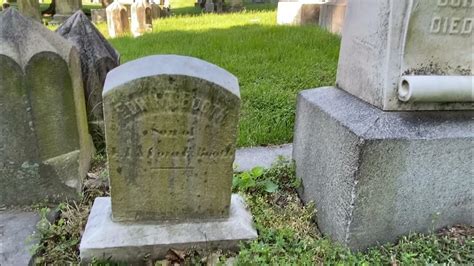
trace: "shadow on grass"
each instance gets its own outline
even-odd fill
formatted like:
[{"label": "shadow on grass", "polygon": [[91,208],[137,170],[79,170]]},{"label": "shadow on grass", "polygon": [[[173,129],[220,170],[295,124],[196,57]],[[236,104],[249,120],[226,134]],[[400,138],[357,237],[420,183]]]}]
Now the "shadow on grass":
[{"label": "shadow on grass", "polygon": [[178,54],[200,58],[224,68],[239,78],[242,98],[242,106],[238,146],[251,146],[287,143],[292,141],[293,136],[296,96],[298,92],[304,89],[326,86],[334,84],[337,65],[340,38],[315,26],[294,27],[290,26],[277,26],[254,24],[220,29],[173,31],[163,30],[134,39],[130,37],[114,39],[110,41],[120,53],[124,62],[149,55],[158,54]]}]

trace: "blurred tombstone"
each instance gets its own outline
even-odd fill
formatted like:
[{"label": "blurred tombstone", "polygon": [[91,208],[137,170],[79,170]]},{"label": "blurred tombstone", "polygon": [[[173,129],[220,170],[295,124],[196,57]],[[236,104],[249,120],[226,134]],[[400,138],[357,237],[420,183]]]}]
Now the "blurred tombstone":
[{"label": "blurred tombstone", "polygon": [[80,0],[58,0],[60,1],[56,1],[55,10],[56,14],[53,16],[54,22],[53,20],[53,24],[59,24],[63,22],[73,14],[77,11],[82,9],[82,1]]},{"label": "blurred tombstone", "polygon": [[96,24],[106,22],[107,20],[107,18],[106,9],[91,9],[91,18],[92,22]]},{"label": "blurred tombstone", "polygon": [[228,11],[233,12],[237,12],[242,10],[243,8],[243,1],[241,0],[230,0],[228,4]]},{"label": "blurred tombstone", "polygon": [[205,12],[209,13],[213,13],[215,10],[215,6],[212,0],[207,0],[205,4]]},{"label": "blurred tombstone", "polygon": [[124,35],[128,33],[130,29],[128,17],[128,13],[126,7],[122,5],[117,1],[115,1],[106,8],[107,21],[109,36],[113,38],[118,37]]},{"label": "blurred tombstone", "polygon": [[56,31],[59,35],[72,42],[79,52],[80,56],[84,91],[86,102],[87,115],[89,123],[89,129],[97,148],[104,146],[104,142],[102,96],[102,89],[108,72],[119,65],[120,56],[116,50],[112,47],[82,11],[78,11],[62,24]]},{"label": "blurred tombstone", "polygon": [[18,2],[18,7],[21,13],[25,16],[33,19],[37,21],[41,21],[42,19],[42,15],[41,17],[39,2],[36,0],[22,0]]},{"label": "blurred tombstone", "polygon": [[2,9],[4,10],[10,7],[10,5],[8,1],[6,0],[4,0],[2,4]]},{"label": "blurred tombstone", "polygon": [[151,5],[146,2],[146,0],[136,0],[131,6],[131,31],[134,37],[142,36],[145,32],[152,30],[152,10]]}]

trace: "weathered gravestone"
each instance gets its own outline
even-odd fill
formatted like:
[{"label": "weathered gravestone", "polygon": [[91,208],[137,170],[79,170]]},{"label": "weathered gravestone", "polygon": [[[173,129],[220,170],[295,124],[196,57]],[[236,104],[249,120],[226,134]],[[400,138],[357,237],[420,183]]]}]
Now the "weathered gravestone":
[{"label": "weathered gravestone", "polygon": [[354,249],[363,249],[373,245],[395,241],[402,235],[412,232],[423,232],[460,223],[472,225],[474,208],[472,189],[474,126],[473,118],[472,27],[474,10],[473,1],[391,0],[350,0],[348,4],[346,20],[343,32],[336,87],[304,91],[298,97],[297,115],[295,131],[294,154],[298,175],[304,183],[300,194],[305,202],[314,201],[318,210],[317,223],[322,232]]},{"label": "weathered gravestone", "polygon": [[107,78],[104,90],[104,105],[109,173],[111,185],[111,198],[100,198],[95,201],[81,244],[81,256],[84,262],[94,258],[108,258],[119,261],[138,261],[148,254],[153,258],[164,257],[170,248],[183,249],[192,247],[201,248],[235,249],[240,241],[256,238],[250,214],[245,210],[243,201],[238,195],[231,195],[231,188],[236,137],[240,105],[240,93],[237,79],[225,70],[195,58],[171,55],[146,57],[123,65],[111,71]]},{"label": "weathered gravestone", "polygon": [[53,18],[54,19],[53,24],[56,23],[63,23],[63,22],[77,11],[82,9],[82,0],[60,0],[55,2],[56,3],[55,10],[56,13]]},{"label": "weathered gravestone", "polygon": [[81,10],[79,10],[59,27],[56,31],[59,35],[72,42],[79,52],[80,56],[84,91],[86,101],[87,113],[89,124],[89,128],[96,145],[103,145],[103,135],[104,137],[103,123],[102,91],[106,76],[109,71],[119,65],[120,56],[116,50],[112,47]]},{"label": "weathered gravestone", "polygon": [[108,32],[110,37],[113,38],[125,35],[130,31],[127,8],[119,3],[118,1],[115,1],[106,8]]},{"label": "weathered gravestone", "polygon": [[18,3],[18,7],[20,11],[24,16],[40,21],[42,20],[39,3],[37,0],[20,0]]},{"label": "weathered gravestone", "polygon": [[0,14],[0,87],[0,159],[0,205],[26,205],[45,200],[59,201],[68,198],[77,198],[81,188],[82,180],[88,171],[92,148],[87,125],[79,57],[77,51],[70,43],[33,20],[24,17],[14,9],[9,9]]},{"label": "weathered gravestone", "polygon": [[282,25],[299,25],[310,24],[317,25],[319,21],[320,8],[323,4],[325,0],[321,0],[317,1],[278,1],[277,18],[277,24]]},{"label": "weathered gravestone", "polygon": [[330,0],[320,6],[319,21],[319,26],[333,33],[340,34],[342,33],[344,22],[347,3],[347,0]]},{"label": "weathered gravestone", "polygon": [[131,6],[131,31],[134,37],[142,36],[146,31],[152,31],[152,9],[151,5],[144,0],[136,0]]},{"label": "weathered gravestone", "polygon": [[107,16],[106,9],[104,8],[102,9],[91,9],[91,19],[93,23],[97,24],[105,22],[107,22]]}]

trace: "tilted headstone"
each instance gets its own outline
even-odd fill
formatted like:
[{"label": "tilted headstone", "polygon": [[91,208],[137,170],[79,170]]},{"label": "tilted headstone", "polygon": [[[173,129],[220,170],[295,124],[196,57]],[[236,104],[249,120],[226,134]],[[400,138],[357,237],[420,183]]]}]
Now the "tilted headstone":
[{"label": "tilted headstone", "polygon": [[241,240],[254,239],[256,235],[250,216],[239,197],[231,194],[236,138],[240,106],[240,93],[237,79],[225,70],[201,60],[183,56],[163,55],[142,58],[125,64],[111,71],[107,77],[104,89],[104,106],[109,174],[111,187],[111,198],[98,198],[94,204],[81,244],[81,256],[84,262],[94,258],[109,258],[120,261],[138,260],[147,254],[152,258],[162,258],[170,248],[218,248],[223,249],[236,248]]},{"label": "tilted headstone", "polygon": [[205,12],[211,13],[215,12],[215,5],[213,1],[214,0],[207,0],[205,4],[205,9],[204,7]]},{"label": "tilted headstone", "polygon": [[474,5],[472,0],[349,0],[344,24],[336,87],[315,89],[301,92],[298,98],[293,155],[296,165],[297,176],[302,178],[301,198],[306,202],[314,202],[318,211],[316,219],[322,233],[354,249],[365,249],[371,246],[392,242],[409,233],[425,233],[456,224],[473,225],[474,201],[472,195],[472,163],[474,136],[472,116],[474,117],[473,105],[474,79],[472,75],[473,38],[472,33]]},{"label": "tilted headstone", "polygon": [[130,31],[127,8],[119,3],[118,1],[115,1],[106,8],[108,32],[110,37],[113,38],[122,36],[126,34]]},{"label": "tilted headstone", "polygon": [[[473,52],[474,0],[427,0],[405,1],[369,1],[351,0],[348,5],[356,7],[348,9],[346,18],[352,21],[344,28],[337,79],[338,87],[384,110],[446,110],[473,109]],[[404,98],[405,89],[410,90]],[[400,30],[394,31],[394,26]]]},{"label": "tilted headstone", "polygon": [[18,3],[18,7],[20,11],[24,16],[40,21],[42,20],[39,3],[37,0],[20,0]]},{"label": "tilted headstone", "polygon": [[93,148],[88,130],[84,100],[79,56],[75,48],[70,43],[33,20],[24,17],[12,8],[0,13],[0,87],[0,184],[0,205],[25,205],[49,199],[53,201],[77,198],[81,189],[82,181],[88,169]]},{"label": "tilted headstone", "polygon": [[151,5],[146,2],[146,0],[136,0],[131,6],[131,31],[134,37],[142,36],[145,32],[152,30],[152,9]]},{"label": "tilted headstone", "polygon": [[119,54],[108,42],[96,28],[82,11],[78,11],[62,24],[56,31],[59,35],[72,42],[79,52],[80,56],[84,91],[86,102],[88,120],[91,133],[97,145],[101,145],[103,134],[103,118],[102,95],[102,91],[106,76],[109,71],[119,65]]},{"label": "tilted headstone", "polygon": [[56,3],[56,7],[55,11],[56,13],[53,17],[55,22],[57,23],[61,23],[63,22],[77,11],[82,9],[82,0],[59,0],[54,3]]}]

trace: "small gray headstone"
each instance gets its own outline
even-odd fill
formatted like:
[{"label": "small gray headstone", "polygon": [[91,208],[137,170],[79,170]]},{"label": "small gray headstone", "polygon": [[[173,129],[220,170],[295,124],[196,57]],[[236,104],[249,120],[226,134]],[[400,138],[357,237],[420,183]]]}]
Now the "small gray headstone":
[{"label": "small gray headstone", "polygon": [[237,79],[225,70],[199,59],[173,55],[143,57],[112,70],[108,75],[104,89],[104,109],[109,173],[111,189],[111,198],[97,198],[94,204],[80,246],[81,260],[88,263],[92,258],[117,260],[125,262],[138,262],[146,255],[151,259],[163,258],[169,249],[205,248],[237,249],[240,242],[256,238],[257,234],[252,225],[251,216],[240,197],[231,193],[236,137],[240,106],[240,93]]},{"label": "small gray headstone", "polygon": [[67,198],[76,198],[81,188],[82,179],[88,170],[92,148],[88,132],[79,59],[76,49],[68,42],[32,19],[26,18],[14,9],[10,8],[0,14],[0,170],[0,205],[26,205],[47,199],[58,201]]},{"label": "small gray headstone", "polygon": [[119,65],[119,54],[108,42],[100,32],[96,28],[82,11],[77,11],[74,15],[69,18],[63,25],[56,30],[59,35],[72,42],[79,52],[80,56],[83,82],[84,92],[86,99],[87,112],[90,125],[92,135],[99,130],[99,135],[103,135],[102,127],[103,121],[102,91],[106,76],[109,71]]},{"label": "small gray headstone", "polygon": [[235,155],[235,144],[240,105],[240,97],[237,79],[226,71],[216,66],[194,58],[170,55],[143,58],[126,64],[110,72],[104,88],[104,105],[107,147],[112,193],[112,207],[114,219],[118,221],[127,220],[164,220],[220,218],[228,215],[231,193],[232,167]]}]

